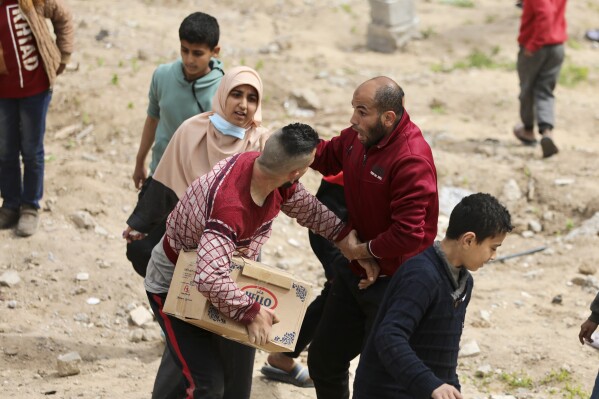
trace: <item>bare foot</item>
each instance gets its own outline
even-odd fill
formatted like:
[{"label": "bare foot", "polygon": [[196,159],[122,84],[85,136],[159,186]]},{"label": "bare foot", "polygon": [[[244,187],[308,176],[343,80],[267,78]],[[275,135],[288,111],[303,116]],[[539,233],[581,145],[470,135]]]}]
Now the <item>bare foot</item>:
[{"label": "bare foot", "polygon": [[295,365],[294,359],[284,355],[281,353],[270,353],[267,359],[268,363],[272,366],[282,370],[288,373],[292,371]]}]

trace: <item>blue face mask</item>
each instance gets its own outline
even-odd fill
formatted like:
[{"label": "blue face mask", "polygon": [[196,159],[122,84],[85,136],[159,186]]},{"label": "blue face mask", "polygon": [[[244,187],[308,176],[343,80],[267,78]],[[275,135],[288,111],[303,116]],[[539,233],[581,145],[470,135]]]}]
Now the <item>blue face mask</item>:
[{"label": "blue face mask", "polygon": [[223,134],[226,135],[235,137],[239,139],[243,139],[245,134],[246,129],[232,124],[220,116],[220,115],[216,113],[208,117],[217,130]]}]

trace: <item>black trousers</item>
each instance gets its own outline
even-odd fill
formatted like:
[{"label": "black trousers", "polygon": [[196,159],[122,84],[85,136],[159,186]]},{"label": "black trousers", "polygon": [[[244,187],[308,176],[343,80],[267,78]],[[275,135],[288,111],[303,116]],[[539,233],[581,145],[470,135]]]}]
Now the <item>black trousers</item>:
[{"label": "black trousers", "polygon": [[[165,334],[168,349],[173,360],[179,369],[179,374],[184,375],[184,394],[178,398],[195,399],[249,399],[251,390],[253,366],[254,365],[255,349],[227,339],[168,315],[162,312],[163,305],[166,295],[153,294],[148,292],[149,301],[157,320]],[[157,375],[156,380],[164,380],[163,376]],[[177,385],[177,380],[172,382]],[[160,399],[154,395],[153,398]]]},{"label": "black trousers", "polygon": [[348,267],[335,269],[336,276],[334,280],[323,311],[322,316],[309,349],[308,364],[310,375],[314,382],[318,399],[330,399],[334,398],[345,399],[349,398],[349,369],[350,361],[359,355],[373,324],[380,304],[389,281],[389,278],[380,278],[372,285],[363,291],[358,289],[359,277],[353,274]]}]

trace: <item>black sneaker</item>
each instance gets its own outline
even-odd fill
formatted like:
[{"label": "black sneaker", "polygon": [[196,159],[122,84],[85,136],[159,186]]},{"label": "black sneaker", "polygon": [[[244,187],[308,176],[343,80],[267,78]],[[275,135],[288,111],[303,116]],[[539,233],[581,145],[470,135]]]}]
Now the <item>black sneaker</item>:
[{"label": "black sneaker", "polygon": [[0,207],[0,229],[8,229],[14,226],[18,222],[19,216],[19,211],[15,210],[5,207]]}]

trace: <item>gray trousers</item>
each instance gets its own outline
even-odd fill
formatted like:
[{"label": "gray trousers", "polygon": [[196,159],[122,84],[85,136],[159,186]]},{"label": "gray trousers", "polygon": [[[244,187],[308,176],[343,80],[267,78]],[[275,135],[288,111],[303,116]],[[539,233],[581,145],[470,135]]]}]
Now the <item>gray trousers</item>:
[{"label": "gray trousers", "polygon": [[535,116],[540,131],[554,128],[554,97],[553,92],[557,82],[565,54],[563,44],[544,46],[531,56],[524,56],[524,48],[520,47],[517,62],[517,67],[520,83],[520,118],[526,129],[532,130],[535,123]]}]

